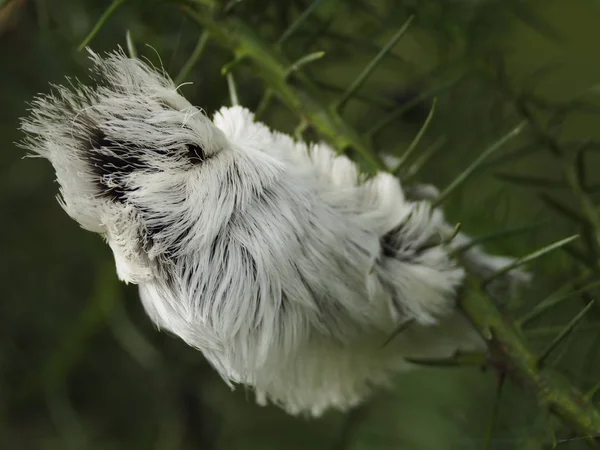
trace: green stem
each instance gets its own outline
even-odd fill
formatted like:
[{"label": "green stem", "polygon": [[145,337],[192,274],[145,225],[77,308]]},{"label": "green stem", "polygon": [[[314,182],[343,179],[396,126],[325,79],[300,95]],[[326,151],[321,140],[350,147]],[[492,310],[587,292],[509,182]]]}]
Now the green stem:
[{"label": "green stem", "polygon": [[[490,347],[498,356],[495,360],[504,361],[506,374],[528,387],[537,395],[539,402],[584,436],[595,436],[600,434],[600,413],[584,395],[550,370],[539,366],[537,356],[525,345],[523,336],[514,325],[503,316],[491,300],[483,298],[478,295],[465,295],[460,298],[460,306],[480,332]],[[476,281],[470,281],[471,292],[477,291]]]},{"label": "green stem", "polygon": [[265,44],[255,32],[233,16],[216,19],[206,12],[201,13],[183,4],[182,10],[193,20],[209,32],[214,41],[232,51],[236,59],[243,59],[253,65],[255,72],[281,101],[292,111],[296,112],[318,130],[323,137],[330,142],[335,149],[341,153],[351,147],[363,158],[366,171],[373,172],[384,169],[385,165],[369,143],[364,139],[333,109],[325,106],[319,101],[322,96],[309,79],[300,72],[294,72],[294,84],[288,82],[288,69],[292,64],[271,45]]}]

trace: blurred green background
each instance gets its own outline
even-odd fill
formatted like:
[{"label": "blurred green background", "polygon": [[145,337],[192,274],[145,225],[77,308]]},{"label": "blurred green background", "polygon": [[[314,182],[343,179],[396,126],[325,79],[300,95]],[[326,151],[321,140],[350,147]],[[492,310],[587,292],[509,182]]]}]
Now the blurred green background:
[{"label": "blurred green background", "polygon": [[[2,257],[0,264],[0,449],[332,449],[385,449],[422,450],[484,449],[495,395],[496,374],[472,368],[429,368],[398,376],[393,389],[379,393],[364,408],[350,414],[330,413],[319,420],[289,417],[277,408],[255,406],[251,392],[229,390],[197,353],[169,334],[157,332],[143,313],[135,287],[118,283],[109,249],[98,236],[81,230],[61,209],[55,199],[57,187],[48,161],[27,158],[13,143],[21,138],[17,124],[35,93],[49,91],[49,83],[62,83],[65,75],[87,79],[88,58],[76,49],[111,2],[95,0],[0,0],[0,132],[3,148],[0,157],[0,246]],[[343,114],[358,131],[364,131],[403,103],[420,95],[423,99],[391,123],[377,138],[377,147],[394,154],[407,147],[426,118],[434,94],[438,100],[434,117],[419,147],[417,158],[433,145],[439,148],[414,179],[444,188],[488,146],[519,121],[513,107],[478,73],[489,71],[491,56],[502,56],[511,85],[557,103],[583,93],[599,81],[600,2],[589,0],[500,1],[470,0],[356,1],[324,0],[283,47],[292,62],[308,52],[325,50],[325,57],[307,66],[306,73],[320,86],[323,99],[334,99],[345,89],[412,12],[416,18],[408,33],[381,63]],[[474,236],[548,219],[546,226],[528,234],[493,242],[488,249],[518,256],[576,232],[578,227],[544,205],[539,194],[544,191],[577,208],[568,191],[546,186],[518,186],[496,177],[497,172],[554,178],[564,169],[542,149],[533,147],[527,156],[485,165],[445,202],[446,214]],[[180,11],[176,1],[126,1],[99,31],[90,45],[98,52],[124,45],[128,29],[140,53],[176,76],[193,51],[201,30]],[[525,387],[508,384],[503,391],[490,449],[546,449],[551,421]],[[600,315],[594,314],[554,356],[554,365],[577,387],[588,389],[600,380]],[[194,84],[182,87],[183,94],[210,113],[230,100],[221,67],[232,59],[230,52],[212,41],[186,78]],[[233,9],[267,42],[274,42],[311,1],[244,0]],[[531,288],[511,305],[515,315],[522,314],[577,273],[579,262],[559,251],[530,267],[536,278]],[[576,298],[536,322],[529,343],[541,349],[582,306]],[[559,131],[564,142],[600,138],[597,113],[570,111]],[[242,65],[234,71],[241,103],[255,109],[265,89],[250,67]],[[276,100],[266,111],[262,120],[278,129],[292,133],[300,120]],[[561,449],[587,448],[582,437],[559,428],[556,435]],[[600,182],[598,153],[591,152],[585,163],[591,184]],[[523,140],[503,149],[503,155],[519,149]],[[591,91],[588,102],[598,105]],[[312,129],[305,136],[319,138]]]}]

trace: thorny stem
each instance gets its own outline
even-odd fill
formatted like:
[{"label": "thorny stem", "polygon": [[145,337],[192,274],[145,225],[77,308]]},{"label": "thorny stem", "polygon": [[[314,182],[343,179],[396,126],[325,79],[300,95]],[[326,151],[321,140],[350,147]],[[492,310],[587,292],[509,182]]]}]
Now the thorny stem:
[{"label": "thorny stem", "polygon": [[334,109],[321,104],[318,90],[310,80],[298,71],[293,73],[294,82],[290,83],[289,68],[293,65],[271,45],[265,44],[251,29],[234,17],[224,17],[215,19],[205,12],[200,13],[189,7],[182,4],[181,8],[196,22],[209,32],[214,41],[231,50],[236,59],[245,60],[251,63],[259,76],[289,109],[296,112],[319,131],[334,147],[339,153],[351,148],[358,152],[364,161],[367,171],[372,172],[382,170],[385,166],[368,141],[362,138]]},{"label": "thorny stem", "polygon": [[[551,369],[542,367],[538,364],[539,358],[526,346],[524,338],[512,322],[501,314],[491,300],[478,295],[470,295],[461,297],[460,302],[461,308],[480,332],[488,344],[490,348],[506,366],[498,370],[505,370],[506,374],[530,389],[537,395],[539,403],[563,420],[579,433],[589,438],[590,442],[600,448],[600,413],[589,400],[580,392],[554,373]],[[474,283],[471,287],[473,292],[478,288]]]}]

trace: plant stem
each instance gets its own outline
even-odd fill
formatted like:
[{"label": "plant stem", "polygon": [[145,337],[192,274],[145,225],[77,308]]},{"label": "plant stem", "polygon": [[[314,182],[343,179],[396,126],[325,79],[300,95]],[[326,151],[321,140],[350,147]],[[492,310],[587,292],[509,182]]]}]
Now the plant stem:
[{"label": "plant stem", "polygon": [[215,19],[205,12],[200,13],[187,6],[180,7],[197,23],[210,33],[215,42],[231,50],[234,54],[235,59],[242,59],[251,63],[256,71],[256,73],[290,110],[295,112],[318,130],[340,154],[349,148],[356,150],[364,161],[364,169],[369,172],[383,170],[385,166],[370,144],[357,133],[334,109],[321,104],[319,90],[300,72],[294,72],[294,84],[288,82],[289,68],[293,65],[271,45],[265,43],[249,28],[234,17],[224,17]]},{"label": "plant stem", "polygon": [[[538,401],[580,433],[591,438],[600,435],[600,413],[588,399],[573,386],[554,374],[551,370],[539,366],[538,362],[539,358],[525,345],[524,338],[514,325],[501,314],[491,300],[478,295],[464,295],[460,300],[460,306],[480,332],[490,347],[500,357],[493,359],[503,361],[507,366],[499,370],[506,370],[506,374],[532,390],[538,397]],[[472,293],[477,290],[476,281],[471,284]],[[594,441],[597,447],[600,447],[600,442]]]}]

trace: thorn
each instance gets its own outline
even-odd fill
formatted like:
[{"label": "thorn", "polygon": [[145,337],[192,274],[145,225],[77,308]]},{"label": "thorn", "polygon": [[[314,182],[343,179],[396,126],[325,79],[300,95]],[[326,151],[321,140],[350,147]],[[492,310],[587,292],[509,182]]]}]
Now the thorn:
[{"label": "thorn", "polygon": [[447,140],[446,136],[442,136],[438,138],[418,156],[414,163],[407,169],[403,180],[405,184],[406,183],[410,182],[419,172],[432,157],[446,144]]},{"label": "thorn", "polygon": [[517,227],[509,229],[491,233],[471,239],[469,242],[452,250],[450,255],[455,256],[461,254],[478,245],[499,239],[511,237],[530,232],[535,230],[548,223],[548,221],[544,220],[535,224]]},{"label": "thorn", "polygon": [[241,63],[244,58],[242,57],[237,57],[231,61],[223,66],[221,70],[221,75],[225,75],[229,74],[234,67]]},{"label": "thorn", "polygon": [[132,58],[137,59],[137,51],[135,47],[135,45],[132,38],[130,30],[126,30],[126,45],[128,53],[131,59]]},{"label": "thorn", "polygon": [[398,327],[394,330],[388,339],[382,344],[382,348],[386,346],[392,341],[400,334],[409,327],[415,322],[415,319],[411,318],[404,321],[400,323]]},{"label": "thorn", "polygon": [[276,43],[276,47],[281,47],[284,41],[288,39],[303,22],[312,14],[314,10],[318,7],[322,0],[314,0],[309,7],[304,10],[300,15],[285,31]]},{"label": "thorn", "polygon": [[81,51],[88,46],[90,42],[94,39],[104,25],[108,20],[114,13],[126,0],[115,0],[104,12],[98,20],[88,35],[84,39],[76,50]]},{"label": "thorn", "polygon": [[196,65],[203,53],[209,40],[210,34],[205,30],[199,37],[195,47],[191,54],[182,67],[179,72],[175,79],[175,84],[179,85],[181,83],[186,79],[193,68]]},{"label": "thorn", "polygon": [[504,181],[519,185],[529,186],[541,188],[568,188],[566,181],[560,180],[556,180],[547,178],[512,174],[508,173],[495,173],[494,176]]},{"label": "thorn", "polygon": [[444,245],[450,244],[459,233],[462,226],[462,225],[459,221],[455,226],[452,232],[443,242]]},{"label": "thorn", "polygon": [[523,121],[490,146],[468,167],[458,176],[450,184],[437,198],[433,205],[438,206],[458,187],[465,182],[468,177],[473,174],[478,167],[490,156],[496,152],[508,142],[520,134],[524,130],[527,125],[527,121]]},{"label": "thorn", "polygon": [[566,291],[573,286],[573,283],[571,282],[562,287],[555,292],[548,296],[534,307],[530,312],[521,318],[515,321],[516,325],[522,328],[530,322],[541,315],[541,314],[564,301],[570,299],[574,296],[588,291],[593,288],[600,286],[600,281],[595,281],[588,284],[577,289]]},{"label": "thorn", "polygon": [[427,117],[419,131],[405,152],[401,156],[399,161],[396,166],[392,172],[394,175],[398,175],[403,166],[410,157],[417,147],[421,139],[429,126],[434,115],[437,103],[437,96],[433,100],[431,108],[429,113]]},{"label": "thorn", "polygon": [[407,362],[418,365],[433,367],[454,367],[475,366],[479,367],[484,366],[488,363],[488,354],[485,352],[464,352],[458,351],[448,358],[404,358]]},{"label": "thorn", "polygon": [[577,234],[556,242],[518,259],[511,264],[509,264],[494,273],[482,281],[482,287],[484,288],[493,280],[500,276],[505,274],[518,267],[540,258],[545,255],[570,243],[579,238],[579,234]]},{"label": "thorn", "polygon": [[288,77],[293,73],[297,71],[307,64],[311,62],[322,58],[326,53],[322,51],[318,51],[320,52],[315,52],[304,56],[299,59],[295,62],[287,69],[285,71],[284,75],[284,79]]},{"label": "thorn", "polygon": [[[369,95],[364,95],[356,92],[354,98],[366,104],[375,106],[379,108],[385,109],[389,109],[391,107],[391,103],[388,99],[380,97]],[[319,88],[336,94],[340,94],[344,92],[344,89],[340,87],[322,80],[313,80],[314,84]]]},{"label": "thorn", "polygon": [[381,61],[385,55],[391,51],[391,50],[406,32],[414,19],[414,15],[411,15],[396,34],[392,38],[369,63],[359,75],[334,106],[334,109],[340,112],[342,111],[347,102],[352,96],[364,83],[372,72]]},{"label": "thorn", "polygon": [[262,116],[268,107],[273,97],[273,91],[269,88],[267,88],[264,93],[255,111],[255,116],[257,119]]},{"label": "thorn", "polygon": [[227,73],[226,75],[228,88],[230,97],[230,101],[232,106],[237,106],[239,105],[239,101],[237,93],[237,91],[234,78],[232,73]]},{"label": "thorn", "polygon": [[513,151],[507,152],[504,154],[492,159],[489,161],[482,164],[482,168],[486,168],[493,167],[506,163],[515,161],[534,154],[539,153],[545,150],[539,143],[535,142],[533,143],[529,143]]},{"label": "thorn", "polygon": [[542,353],[538,359],[537,364],[538,367],[542,367],[548,357],[552,352],[575,328],[580,322],[589,310],[591,309],[595,302],[595,300],[591,300],[564,328],[553,340],[548,346]]},{"label": "thorn", "polygon": [[407,102],[384,117],[365,133],[370,138],[372,138],[383,129],[391,123],[413,108],[429,98],[436,95],[453,86],[465,76],[462,73],[452,78],[448,81],[439,85],[434,88],[424,92]]}]

